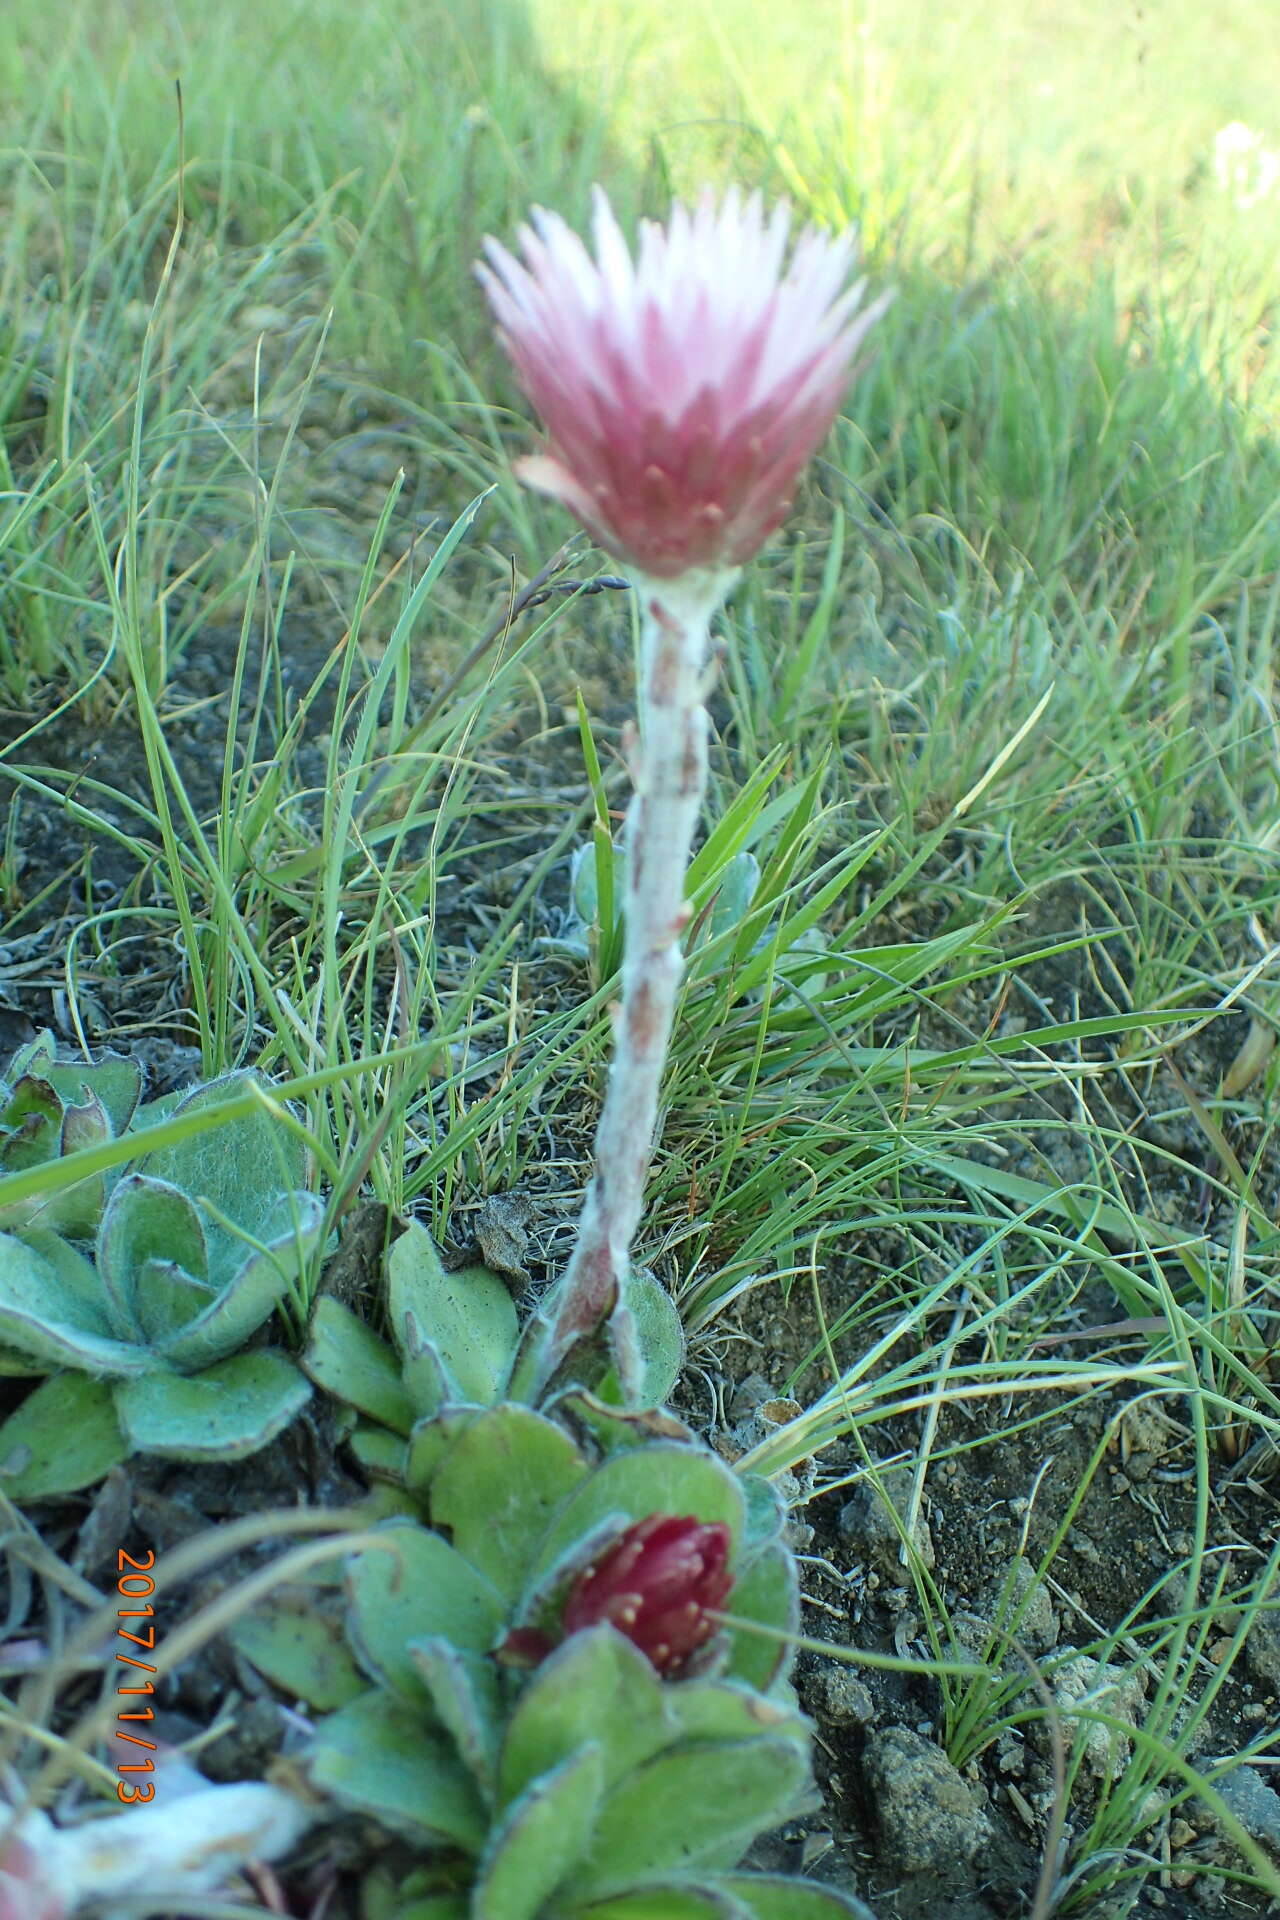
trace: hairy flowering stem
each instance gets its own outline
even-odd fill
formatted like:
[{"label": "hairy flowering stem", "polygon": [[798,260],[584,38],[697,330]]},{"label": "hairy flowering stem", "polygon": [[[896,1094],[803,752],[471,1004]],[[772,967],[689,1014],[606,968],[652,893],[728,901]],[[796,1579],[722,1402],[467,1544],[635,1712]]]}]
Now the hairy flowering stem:
[{"label": "hairy flowering stem", "polygon": [[795,480],[833,422],[857,346],[884,303],[861,308],[863,283],[845,286],[856,238],[805,231],[784,268],[790,214],[783,204],[766,219],[760,198],[704,194],[693,211],[676,205],[665,227],[644,221],[634,258],[600,189],[595,190],[595,259],[562,219],[539,209],[521,236],[523,264],[492,239],[479,272],[519,380],[547,424],[547,450],[516,465],[526,483],[563,501],[595,538],[631,570],[644,608],[645,648],[635,797],[628,815],[627,925],[616,1055],[597,1137],[596,1171],[537,1373],[543,1386],[578,1338],[595,1329],[616,1298],[641,1210],[681,964],[685,876],[705,778],[708,622],[738,570],[786,516]]},{"label": "hairy flowering stem", "polygon": [[644,1188],[654,1144],[661,1084],[683,965],[681,938],[688,918],[684,884],[707,779],[707,714],[703,703],[710,670],[709,622],[734,576],[727,570],[689,572],[674,580],[636,579],[642,605],[643,641],[640,701],[641,733],[633,768],[634,792],[626,822],[625,938],[620,1001],[615,1016],[615,1052],[596,1138],[596,1171],[588,1189],[576,1243],[558,1296],[559,1306],[540,1366],[544,1383],[578,1339],[592,1332],[612,1308],[643,1208]]}]

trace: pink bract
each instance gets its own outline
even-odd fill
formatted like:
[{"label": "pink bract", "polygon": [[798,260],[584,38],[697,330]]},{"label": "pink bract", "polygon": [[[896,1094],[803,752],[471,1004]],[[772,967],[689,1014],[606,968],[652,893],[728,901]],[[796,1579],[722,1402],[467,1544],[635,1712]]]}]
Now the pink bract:
[{"label": "pink bract", "polygon": [[524,482],[563,501],[602,546],[645,575],[662,580],[693,570],[731,570],[749,559],[788,513],[794,482],[834,421],[859,343],[887,301],[862,306],[865,282],[845,285],[857,251],[855,234],[801,233],[784,267],[790,209],[780,203],[766,219],[758,193],[745,200],[732,188],[719,204],[708,190],[693,211],[676,204],[665,226],[645,220],[634,260],[602,189],[594,196],[595,259],[561,217],[538,208],[520,234],[523,264],[492,238],[484,243],[489,264],[477,268],[520,383],[546,425],[547,449],[516,466]]}]

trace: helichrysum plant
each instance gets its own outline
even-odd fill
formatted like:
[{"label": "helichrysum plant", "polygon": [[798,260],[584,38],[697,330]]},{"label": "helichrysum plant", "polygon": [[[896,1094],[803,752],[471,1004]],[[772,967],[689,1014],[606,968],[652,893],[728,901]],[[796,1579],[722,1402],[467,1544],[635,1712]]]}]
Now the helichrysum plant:
[{"label": "helichrysum plant", "polygon": [[[767,1481],[735,1473],[664,1407],[683,1361],[682,1329],[666,1291],[630,1263],[657,1124],[661,1080],[685,961],[686,876],[706,781],[711,620],[741,569],[788,512],[793,485],[832,422],[859,344],[878,311],[848,279],[856,243],[807,230],[788,255],[788,214],[732,192],[644,227],[633,257],[601,192],[596,196],[594,257],[556,215],[536,213],[519,261],[493,240],[481,273],[507,350],[548,431],[545,452],[519,465],[526,482],[561,499],[632,575],[644,626],[637,744],[621,874],[625,931],[614,1059],[598,1128],[595,1169],[568,1270],[527,1325],[493,1275],[446,1273],[424,1229],[410,1225],[388,1255],[386,1341],[335,1300],[319,1300],[303,1364],[312,1381],[347,1405],[352,1443],[393,1516],[347,1565],[342,1590],[322,1581],[280,1592],[232,1629],[241,1656],[318,1714],[302,1784],[262,1787],[270,1853],[313,1825],[317,1798],[381,1824],[391,1849],[364,1878],[361,1914],[373,1920],[868,1920],[859,1902],[810,1882],[741,1871],[748,1846],[808,1803],[810,1729],[787,1682],[799,1589],[780,1496]],[[30,1310],[31,1287],[0,1285],[0,1336],[32,1357],[106,1378],[119,1361],[111,1402],[131,1434],[131,1403],[195,1387],[224,1332],[239,1341],[269,1312],[290,1269],[280,1208],[256,1214],[253,1234],[274,1269],[200,1254],[204,1220],[172,1172],[146,1163],[114,1188],[97,1223],[96,1261],[62,1262],[67,1312],[54,1331]],[[34,1862],[32,1814],[0,1836],[0,1886],[45,1920],[64,1920],[100,1895],[71,1834],[59,1840],[61,1881]],[[128,1828],[134,1886],[152,1858],[178,1887],[204,1888],[202,1837],[157,1809]],[[222,1831],[238,1807],[216,1794],[204,1803],[228,1873],[245,1856]],[[288,1180],[297,1259],[317,1224],[299,1180]],[[42,1094],[28,1131],[52,1152],[58,1115]],[[14,1274],[40,1251],[27,1230],[11,1250]],[[21,1099],[8,1116],[15,1139],[29,1125]],[[175,1277],[169,1312],[160,1271]]]},{"label": "helichrysum plant", "polygon": [[[632,762],[634,793],[626,822],[625,940],[614,1058],[596,1140],[595,1169],[568,1268],[548,1308],[535,1373],[545,1384],[577,1343],[613,1311],[626,1274],[654,1143],[662,1075],[684,961],[685,879],[706,781],[711,620],[744,565],[787,515],[796,479],[832,424],[859,345],[884,303],[864,304],[864,283],[848,284],[855,238],[805,231],[787,257],[789,215],[784,204],[766,218],[760,198],[705,194],[693,212],[677,204],[665,226],[645,221],[633,256],[602,191],[596,189],[593,255],[559,216],[538,209],[521,236],[523,263],[491,238],[480,274],[519,382],[545,422],[547,448],[517,465],[524,482],[561,500],[632,575],[643,623],[638,739]],[[624,1325],[614,1341],[624,1379],[633,1360]]]}]

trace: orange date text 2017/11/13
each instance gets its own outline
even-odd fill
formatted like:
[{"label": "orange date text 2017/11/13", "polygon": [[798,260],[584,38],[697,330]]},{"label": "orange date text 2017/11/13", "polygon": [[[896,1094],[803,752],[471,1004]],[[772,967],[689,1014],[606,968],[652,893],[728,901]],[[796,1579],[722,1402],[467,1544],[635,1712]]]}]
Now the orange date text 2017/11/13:
[{"label": "orange date text 2017/11/13", "polygon": [[141,1656],[155,1649],[154,1609],[149,1599],[155,1588],[150,1572],[156,1562],[153,1551],[138,1559],[119,1551],[117,1591],[121,1597],[117,1637],[129,1650],[116,1649],[116,1660],[122,1664],[117,1693],[123,1703],[117,1715],[116,1738],[130,1757],[118,1760],[117,1798],[125,1804],[143,1804],[155,1798],[155,1780],[145,1777],[154,1774],[156,1741],[146,1736],[155,1713],[149,1699],[153,1694],[156,1666]]}]

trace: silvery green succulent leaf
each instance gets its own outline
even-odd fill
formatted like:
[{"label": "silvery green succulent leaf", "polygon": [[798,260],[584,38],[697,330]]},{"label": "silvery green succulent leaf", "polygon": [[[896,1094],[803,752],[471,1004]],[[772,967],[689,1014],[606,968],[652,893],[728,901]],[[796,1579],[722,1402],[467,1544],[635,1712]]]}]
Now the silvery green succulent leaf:
[{"label": "silvery green succulent leaf", "polygon": [[348,1445],[357,1463],[368,1476],[379,1481],[404,1482],[409,1456],[408,1445],[399,1435],[382,1426],[359,1422],[349,1437]]},{"label": "silvery green succulent leaf", "polygon": [[700,1881],[673,1879],[669,1881],[647,1881],[639,1887],[600,1901],[565,1907],[566,1920],[572,1914],[572,1920],[754,1920],[750,1909],[736,1898],[728,1888],[726,1876]]},{"label": "silvery green succulent leaf", "polygon": [[410,1641],[440,1636],[462,1650],[484,1654],[493,1644],[504,1624],[506,1609],[501,1595],[456,1549],[431,1530],[411,1523],[392,1522],[382,1529],[383,1546],[367,1548],[348,1562],[349,1632],[356,1655],[371,1674],[411,1701],[424,1704],[429,1694],[408,1650]]},{"label": "silvery green succulent leaf", "polygon": [[754,1920],[876,1920],[871,1910],[860,1900],[834,1888],[787,1876],[734,1873],[719,1876],[713,1884],[739,1900]]},{"label": "silvery green succulent leaf", "polygon": [[728,1627],[728,1669],[731,1676],[765,1692],[790,1669],[794,1651],[789,1643],[799,1628],[799,1594],[795,1559],[781,1542],[766,1546],[742,1571],[729,1597],[725,1611],[773,1629],[769,1635]]},{"label": "silvery green succulent leaf", "polygon": [[59,1149],[64,1155],[103,1143],[113,1137],[111,1122],[105,1107],[96,1094],[89,1093],[82,1103],[64,1106]]},{"label": "silvery green succulent leaf", "polygon": [[601,1743],[602,1784],[607,1791],[678,1737],[678,1726],[667,1710],[666,1691],[646,1656],[610,1626],[600,1625],[573,1634],[541,1664],[518,1701],[510,1719],[499,1761],[499,1808],[516,1801],[537,1778],[558,1767],[588,1741]]},{"label": "silvery green succulent leaf", "polygon": [[32,1392],[0,1427],[0,1491],[16,1502],[68,1494],[97,1483],[128,1455],[129,1448],[117,1421],[110,1386],[75,1371],[55,1374]]},{"label": "silvery green succulent leaf", "polygon": [[430,1504],[433,1523],[449,1528],[455,1547],[511,1601],[520,1593],[536,1549],[557,1506],[587,1474],[589,1468],[568,1434],[557,1423],[521,1405],[504,1405],[481,1414],[461,1432],[437,1468],[431,1482]]},{"label": "silvery green succulent leaf", "polygon": [[402,1356],[401,1380],[414,1414],[421,1420],[442,1410],[459,1390],[449,1374],[439,1349],[426,1337],[414,1312],[406,1309],[399,1345]]},{"label": "silvery green succulent leaf", "polygon": [[50,1163],[50,1185],[46,1191],[0,1207],[0,1225],[21,1225],[57,1211],[60,1202],[70,1199],[72,1207],[92,1204],[74,1187],[58,1182],[52,1164],[59,1158],[62,1126],[62,1104],[48,1080],[28,1074],[0,1091],[0,1175],[17,1173]]},{"label": "silvery green succulent leaf", "polygon": [[302,1700],[319,1712],[332,1712],[367,1691],[367,1683],[348,1650],[340,1612],[327,1603],[326,1591],[313,1585],[279,1588],[247,1613],[239,1615],[225,1635],[237,1652],[291,1699]]},{"label": "silvery green succulent leaf", "polygon": [[[686,1345],[682,1321],[669,1293],[649,1270],[630,1268],[620,1285],[617,1302],[609,1323],[609,1333],[624,1404],[633,1409],[659,1408],[673,1392],[684,1364]],[[602,1396],[608,1398],[607,1387],[601,1387]]]},{"label": "silvery green succulent leaf", "polygon": [[47,1363],[49,1368],[72,1367],[94,1374],[124,1376],[144,1372],[152,1362],[145,1350],[116,1338],[99,1289],[90,1285],[84,1275],[96,1280],[91,1265],[64,1243],[53,1253],[54,1236],[36,1246],[9,1234],[0,1234],[0,1340]]},{"label": "silvery green succulent leaf", "polygon": [[474,1920],[535,1920],[548,1898],[578,1864],[589,1846],[602,1794],[602,1757],[599,1745],[588,1742],[551,1771],[538,1776],[496,1822],[481,1860],[472,1894],[471,1911]]},{"label": "silvery green succulent leaf", "polygon": [[688,1680],[669,1688],[666,1698],[667,1708],[679,1728],[681,1740],[748,1740],[760,1733],[791,1740],[807,1757],[812,1729],[809,1722],[790,1701],[769,1699],[751,1686],[725,1679]]},{"label": "silvery green succulent leaf", "polygon": [[739,1478],[746,1502],[746,1534],[744,1542],[744,1560],[749,1559],[757,1548],[775,1541],[781,1537],[787,1519],[787,1510],[781,1494],[773,1482],[759,1474],[742,1473]]},{"label": "silvery green succulent leaf", "polygon": [[[138,1163],[136,1171],[180,1189],[199,1206],[208,1249],[208,1278],[220,1291],[243,1266],[249,1246],[279,1237],[281,1230],[279,1198],[307,1188],[310,1157],[305,1141],[265,1103],[261,1111],[223,1122],[170,1147],[154,1150]],[[184,1096],[172,1108],[173,1118],[215,1107],[260,1081],[251,1073],[237,1071],[200,1086]]]},{"label": "silvery green succulent leaf", "polygon": [[764,1736],[744,1741],[702,1742],[661,1752],[628,1774],[604,1799],[595,1828],[590,1858],[572,1875],[565,1888],[567,1898],[581,1900],[623,1891],[651,1876],[733,1866],[757,1835],[779,1825],[798,1808],[808,1784],[807,1756],[791,1742]]},{"label": "silvery green succulent leaf", "polygon": [[27,1073],[5,1090],[6,1098],[0,1113],[0,1164],[5,1172],[21,1171],[57,1157],[60,1147],[63,1105],[52,1085],[46,1079]]},{"label": "silvery green succulent leaf", "polygon": [[103,1174],[71,1183],[58,1179],[53,1167],[62,1156],[108,1139],[125,1128],[134,1111],[141,1083],[137,1064],[111,1054],[96,1063],[58,1063],[53,1037],[46,1031],[15,1054],[0,1092],[0,1175],[49,1163],[51,1184],[42,1192],[0,1207],[0,1223],[7,1225],[35,1224],[79,1236],[93,1233],[110,1180]]},{"label": "silvery green succulent leaf", "polygon": [[276,1196],[259,1221],[263,1242],[234,1269],[198,1316],[154,1344],[166,1364],[181,1370],[197,1369],[237,1350],[266,1322],[285,1295],[296,1285],[323,1233],[324,1209],[318,1197],[302,1191]]},{"label": "silvery green succulent leaf", "polygon": [[160,1353],[164,1353],[167,1344],[210,1306],[217,1297],[208,1282],[197,1279],[175,1263],[148,1257],[132,1273],[131,1295],[140,1340]]},{"label": "silvery green succulent leaf", "polygon": [[439,1411],[416,1422],[411,1433],[404,1473],[406,1487],[420,1498],[426,1496],[438,1467],[451,1448],[457,1435],[485,1410],[477,1407],[444,1405]]},{"label": "silvery green succulent leaf", "polygon": [[474,1855],[480,1852],[488,1832],[488,1817],[476,1787],[457,1756],[447,1735],[426,1727],[420,1708],[375,1691],[366,1693],[320,1723],[309,1752],[310,1771],[317,1785],[345,1806],[365,1814],[421,1843],[451,1843]]},{"label": "silvery green succulent leaf", "polygon": [[388,1310],[394,1339],[403,1346],[411,1324],[440,1359],[451,1387],[448,1396],[452,1402],[490,1405],[500,1397],[508,1379],[519,1334],[519,1319],[507,1287],[481,1266],[446,1274],[429,1234],[415,1222],[395,1242],[388,1257]]},{"label": "silvery green succulent leaf", "polygon": [[[209,1300],[207,1249],[200,1218],[190,1198],[167,1182],[135,1173],[123,1177],[117,1184],[103,1214],[96,1246],[97,1273],[107,1310],[117,1337],[150,1344],[158,1327],[186,1306],[192,1314]],[[166,1310],[163,1288],[158,1296],[154,1283],[143,1282],[140,1301],[137,1282],[147,1262],[159,1262],[183,1275],[199,1291],[198,1304],[187,1289],[179,1288],[180,1300]],[[144,1314],[153,1324],[144,1326]]]},{"label": "silvery green succulent leaf", "polygon": [[300,1363],[311,1379],[335,1399],[356,1409],[398,1434],[407,1437],[414,1423],[414,1409],[401,1379],[401,1366],[393,1350],[345,1305],[329,1293],[318,1297],[311,1319],[309,1343]]},{"label": "silvery green succulent leaf", "polygon": [[460,1755],[488,1800],[494,1799],[497,1761],[504,1704],[501,1680],[495,1663],[487,1656],[461,1650],[442,1635],[413,1640],[408,1647],[409,1656],[426,1689],[435,1718],[448,1730]]},{"label": "silvery green succulent leaf", "polygon": [[244,1458],[259,1450],[292,1422],[310,1397],[311,1387],[289,1358],[268,1348],[236,1355],[194,1376],[158,1371],[121,1383],[116,1390],[116,1408],[123,1428],[134,1449],[174,1459],[224,1461]]},{"label": "silvery green succulent leaf", "polygon": [[695,1445],[696,1437],[691,1429],[665,1408],[625,1408],[610,1404],[583,1388],[571,1387],[559,1392],[543,1404],[544,1411],[587,1439],[601,1455],[646,1444],[656,1439],[668,1439]]},{"label": "silvery green succulent leaf", "polygon": [[614,1455],[568,1496],[560,1507],[540,1545],[530,1572],[534,1579],[595,1524],[620,1511],[635,1521],[654,1513],[684,1514],[705,1523],[726,1522],[736,1545],[744,1533],[745,1504],[739,1483],[732,1470],[706,1448],[656,1441],[649,1446]]}]

